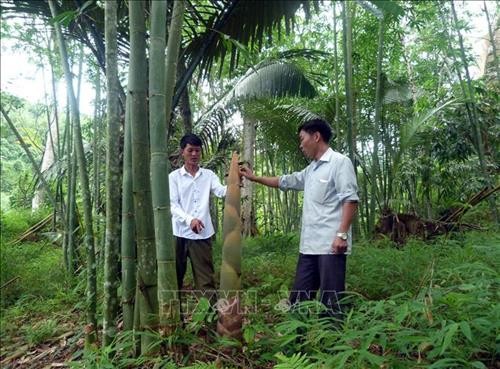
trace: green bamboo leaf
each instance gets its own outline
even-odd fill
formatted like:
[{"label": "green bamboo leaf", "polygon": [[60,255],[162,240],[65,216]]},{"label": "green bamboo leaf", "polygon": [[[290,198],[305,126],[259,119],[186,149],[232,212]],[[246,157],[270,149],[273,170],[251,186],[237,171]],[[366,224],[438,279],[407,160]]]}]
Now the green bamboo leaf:
[{"label": "green bamboo leaf", "polygon": [[379,366],[383,363],[384,359],[384,357],[378,356],[368,351],[364,350],[363,350],[361,351],[360,352],[360,357],[361,357],[369,362],[373,365]]},{"label": "green bamboo leaf", "polygon": [[460,324],[460,328],[462,332],[467,339],[472,342],[473,341],[472,336],[470,325],[466,321],[462,321]]},{"label": "green bamboo leaf", "polygon": [[447,369],[453,367],[461,366],[463,363],[460,362],[455,359],[449,358],[445,358],[437,361],[428,367],[430,369],[434,369],[445,368]]},{"label": "green bamboo leaf", "polygon": [[445,336],[443,340],[442,349],[441,347],[440,355],[442,355],[450,345],[454,336],[457,331],[459,327],[459,323],[453,323],[446,328],[446,332]]},{"label": "green bamboo leaf", "polygon": [[66,11],[59,14],[53,17],[50,22],[51,24],[58,23],[64,27],[68,27],[71,22],[75,20],[79,12],[75,11],[71,10],[72,11]]},{"label": "green bamboo leaf", "polygon": [[475,362],[471,362],[470,365],[475,368],[481,369],[485,369],[487,368],[485,364],[479,361],[473,361]]},{"label": "green bamboo leaf", "polygon": [[255,336],[256,333],[254,328],[250,325],[249,325],[247,326],[246,326],[243,332],[243,337],[245,342],[249,344],[254,342]]},{"label": "green bamboo leaf", "polygon": [[395,319],[396,323],[401,324],[406,317],[407,317],[409,313],[409,309],[407,304],[403,304],[397,312]]}]

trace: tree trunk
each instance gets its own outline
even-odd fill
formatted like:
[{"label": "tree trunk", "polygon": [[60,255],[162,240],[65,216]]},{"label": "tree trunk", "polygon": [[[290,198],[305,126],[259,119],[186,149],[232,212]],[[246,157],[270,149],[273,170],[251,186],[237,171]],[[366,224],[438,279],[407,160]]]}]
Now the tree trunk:
[{"label": "tree trunk", "polygon": [[242,252],[241,243],[240,197],[240,183],[238,165],[238,155],[233,153],[227,180],[227,191],[225,201],[223,231],[224,235],[220,281],[220,294],[218,303],[219,319],[217,325],[217,332],[221,335],[234,338],[240,338],[241,334],[243,317],[241,310],[240,292],[241,286],[241,256]]},{"label": "tree trunk", "polygon": [[102,213],[101,204],[101,155],[100,151],[101,145],[102,127],[102,119],[103,115],[100,109],[101,93],[100,68],[96,67],[95,91],[96,89],[93,123],[93,159],[93,186],[92,190],[93,196],[93,209],[95,217],[95,229],[97,249],[96,253],[97,259],[97,264],[101,265],[104,253],[105,243],[105,236],[103,232],[106,226],[99,213]]},{"label": "tree trunk", "polygon": [[170,210],[169,181],[168,176],[170,169],[168,154],[167,131],[167,121],[171,114],[171,103],[176,81],[176,65],[179,51],[185,4],[184,0],[177,0],[174,4],[173,12],[170,26],[166,61],[165,56],[166,18],[167,4],[163,1],[152,2],[151,11],[151,36],[149,82],[150,119],[151,169],[151,183],[155,230],[156,249],[158,264],[158,292],[160,333],[169,336],[180,322],[180,300],[176,292],[178,287],[177,283],[175,249],[175,244],[172,231],[172,222]]},{"label": "tree trunk", "polygon": [[[253,201],[254,186],[252,181],[245,179],[243,180],[242,197],[242,219],[243,227],[242,231],[244,236],[254,236],[256,232],[255,219]],[[256,133],[255,120],[244,114],[243,117],[243,161],[252,169],[254,165],[254,156]]]},{"label": "tree trunk", "polygon": [[367,218],[368,228],[370,233],[374,230],[375,224],[376,203],[378,202],[379,194],[377,183],[380,176],[380,167],[378,157],[378,148],[380,141],[379,133],[382,110],[383,79],[382,68],[384,49],[384,20],[383,18],[379,20],[379,32],[377,58],[377,70],[375,112],[375,116],[373,128],[373,143],[372,160],[371,177],[370,200],[369,217]]},{"label": "tree trunk", "polygon": [[103,346],[110,345],[116,334],[116,323],[118,311],[118,300],[117,291],[119,283],[118,273],[120,230],[120,142],[119,87],[118,83],[117,36],[117,4],[115,0],[106,0],[105,5],[106,73],[107,91],[107,123],[106,162],[106,221],[104,271],[104,298],[103,321]]},{"label": "tree trunk", "polygon": [[132,137],[132,161],[134,204],[136,220],[137,254],[137,274],[139,293],[138,307],[140,312],[140,332],[144,333],[141,337],[141,354],[149,353],[153,338],[149,332],[156,330],[158,321],[157,270],[151,191],[150,170],[149,127],[147,109],[147,81],[145,77],[147,73],[145,13],[145,2],[141,0],[129,2],[130,36],[129,91],[127,97],[130,101],[130,113]]},{"label": "tree trunk", "polygon": [[[492,24],[490,20],[489,13],[487,7],[486,1],[483,0],[483,7],[484,5],[483,11],[486,17],[488,27],[488,31],[490,44],[492,48],[493,63],[496,73],[497,77],[497,81],[500,80],[500,64],[498,58],[499,58],[497,52],[495,36],[496,30],[493,30]],[[484,70],[487,71],[489,53],[487,53],[485,63]]]},{"label": "tree trunk", "polygon": [[[80,119],[77,102],[73,88],[72,77],[68,62],[68,57],[64,40],[59,23],[55,22],[54,25],[59,46],[61,61],[64,71],[70,102],[74,134],[74,143],[76,149],[80,178],[80,183],[82,191],[85,229],[85,242],[87,253],[87,312],[86,345],[94,344],[97,338],[96,327],[96,269],[94,243],[92,217],[92,209],[85,155],[84,150],[80,124]],[[49,4],[53,18],[57,16],[54,0],[49,0]]]},{"label": "tree trunk", "polygon": [[[100,67],[95,69],[96,74],[95,89],[96,87],[95,102],[93,124],[93,167],[94,171],[93,192],[93,201],[94,213],[97,217],[100,211],[100,189],[101,183],[100,178],[101,174],[100,167],[101,158],[100,154],[101,138],[101,129],[100,104],[101,97],[100,78]],[[99,234],[99,220],[96,223],[96,234]]]},{"label": "tree trunk", "polygon": [[[182,92],[180,96],[179,106],[180,112],[184,125],[184,134],[192,133],[193,125],[193,120],[190,101],[189,94],[189,90],[187,86]],[[178,78],[182,76],[186,73],[186,68],[184,59],[180,59],[178,62],[177,73]]]},{"label": "tree trunk", "polygon": [[338,151],[340,147],[340,107],[339,84],[338,56],[337,43],[337,23],[336,6],[336,2],[332,0],[333,14],[334,50],[334,83],[335,105],[335,115],[334,126],[335,134],[334,149],[335,147]]},{"label": "tree trunk", "polygon": [[124,146],[123,161],[122,198],[121,247],[122,273],[122,298],[123,320],[123,330],[128,331],[134,329],[134,305],[136,293],[136,258],[135,225],[133,196],[132,171],[132,155],[131,132],[130,109],[130,98],[127,98],[125,112]]},{"label": "tree trunk", "polygon": [[[450,2],[454,21],[457,33],[458,33],[460,49],[463,66],[465,71],[467,87],[468,87],[468,94],[467,98],[472,106],[472,111],[474,119],[474,128],[478,152],[479,161],[483,177],[485,182],[489,187],[493,187],[493,183],[488,172],[484,150],[481,125],[477,112],[474,90],[472,86],[471,78],[469,73],[467,60],[462,36],[458,24],[458,20],[453,1]],[[489,197],[488,201],[494,221],[498,224],[499,222],[499,217],[494,197]]]},{"label": "tree trunk", "polygon": [[66,150],[67,164],[67,171],[68,181],[66,213],[66,230],[64,246],[64,253],[66,268],[69,275],[73,276],[75,272],[75,235],[77,227],[76,222],[76,205],[75,201],[76,191],[77,162],[76,157],[76,152],[73,143],[71,121],[69,109],[69,99],[68,97],[66,114],[65,141]]},{"label": "tree trunk", "polygon": [[[354,107],[353,84],[353,69],[352,56],[353,52],[352,39],[352,13],[351,8],[353,4],[347,1],[342,3],[343,25],[343,45],[344,59],[345,81],[346,102],[347,122],[347,138],[349,158],[351,159],[354,168],[354,172],[357,173],[357,163],[355,157],[356,145],[354,131],[355,125],[354,120]],[[358,235],[358,223],[357,219],[354,219],[352,227],[354,236]]]},{"label": "tree trunk", "polygon": [[342,5],[343,27],[343,46],[344,60],[345,82],[346,105],[347,121],[347,137],[349,158],[355,166],[355,157],[354,159],[355,146],[353,137],[354,119],[353,94],[352,48],[352,23],[350,6],[353,6],[348,2],[343,2]]}]

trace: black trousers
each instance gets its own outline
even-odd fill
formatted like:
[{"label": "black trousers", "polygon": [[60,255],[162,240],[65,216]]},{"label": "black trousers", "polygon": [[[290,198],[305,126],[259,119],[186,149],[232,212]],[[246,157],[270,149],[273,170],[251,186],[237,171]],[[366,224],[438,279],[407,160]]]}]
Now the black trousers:
[{"label": "black trousers", "polygon": [[215,277],[212,253],[212,243],[210,238],[198,240],[194,240],[178,237],[176,237],[176,268],[179,293],[182,290],[184,277],[187,269],[187,259],[190,259],[195,284],[196,294],[199,297],[205,296],[213,305],[216,301],[216,296]]},{"label": "black trousers", "polygon": [[319,255],[299,254],[294,284],[289,299],[292,305],[301,301],[314,300],[319,289],[320,294],[320,300],[327,308],[328,315],[334,315],[340,311],[339,299],[345,290],[346,255],[330,254]]}]

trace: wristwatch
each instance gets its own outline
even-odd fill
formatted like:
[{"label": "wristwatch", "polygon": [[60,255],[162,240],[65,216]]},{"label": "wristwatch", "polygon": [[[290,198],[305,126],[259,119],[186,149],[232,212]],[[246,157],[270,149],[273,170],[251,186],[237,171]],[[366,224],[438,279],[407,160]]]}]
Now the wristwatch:
[{"label": "wristwatch", "polygon": [[348,234],[345,232],[337,232],[336,235],[336,237],[338,237],[343,240],[346,241],[347,241],[348,237]]}]

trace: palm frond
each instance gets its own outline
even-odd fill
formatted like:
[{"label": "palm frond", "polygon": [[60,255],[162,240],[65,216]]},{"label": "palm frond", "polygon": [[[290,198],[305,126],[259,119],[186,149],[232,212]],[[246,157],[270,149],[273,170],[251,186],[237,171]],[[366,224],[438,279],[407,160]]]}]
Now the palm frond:
[{"label": "palm frond", "polygon": [[315,89],[302,72],[296,65],[279,61],[280,62],[267,62],[250,69],[236,84],[228,96],[229,100],[236,99],[243,99],[267,97],[297,96],[306,97],[314,97],[317,93]]},{"label": "palm frond", "polygon": [[403,154],[409,150],[415,143],[418,136],[426,126],[427,121],[438,113],[442,110],[453,104],[457,102],[457,99],[452,99],[439,106],[424,112],[415,116],[411,121],[402,126],[400,134],[400,140],[399,149],[396,154],[393,164],[393,173],[397,173],[398,168],[400,164]]},{"label": "palm frond", "polygon": [[291,96],[312,97],[317,95],[315,88],[309,81],[306,76],[296,65],[282,61],[268,60],[264,61],[249,69],[244,76],[239,79],[235,84],[233,88],[228,91],[221,97],[201,116],[196,124],[210,118],[214,114],[221,109],[226,109],[234,102],[251,99],[270,98],[274,98],[286,96]]}]

